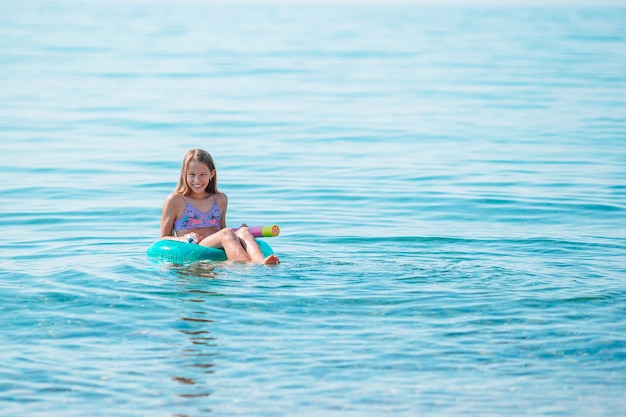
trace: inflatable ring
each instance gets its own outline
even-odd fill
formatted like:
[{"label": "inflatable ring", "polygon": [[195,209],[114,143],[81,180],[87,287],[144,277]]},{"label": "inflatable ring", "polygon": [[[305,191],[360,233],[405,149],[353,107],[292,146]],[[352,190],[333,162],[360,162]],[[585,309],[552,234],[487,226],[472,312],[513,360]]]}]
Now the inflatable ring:
[{"label": "inflatable ring", "polygon": [[[156,261],[176,263],[189,263],[208,260],[213,261],[226,261],[227,257],[224,250],[174,240],[163,239],[153,243],[147,250],[147,254],[149,259]],[[262,252],[264,257],[270,256],[274,253],[270,245],[263,240],[256,240]]]}]

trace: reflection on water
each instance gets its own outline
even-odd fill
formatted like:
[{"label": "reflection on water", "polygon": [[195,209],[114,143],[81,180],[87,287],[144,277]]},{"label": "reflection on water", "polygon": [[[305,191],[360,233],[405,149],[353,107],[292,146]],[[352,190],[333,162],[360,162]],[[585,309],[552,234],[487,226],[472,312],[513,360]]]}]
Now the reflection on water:
[{"label": "reflection on water", "polygon": [[204,262],[199,262],[188,264],[164,264],[173,274],[183,277],[204,278],[216,278],[218,269],[223,266],[219,263],[208,261]]},{"label": "reflection on water", "polygon": [[[172,380],[180,384],[181,390],[177,394],[180,398],[191,399],[208,397],[212,394],[209,387],[210,375],[214,373],[214,360],[217,354],[214,350],[217,346],[216,338],[211,335],[210,327],[213,321],[202,308],[208,299],[220,295],[218,292],[197,288],[199,279],[214,279],[218,277],[216,271],[220,264],[205,262],[191,264],[179,265],[171,265],[167,268],[180,279],[180,283],[185,289],[182,294],[182,299],[192,307],[186,316],[177,319],[185,328],[175,328],[176,332],[185,336],[189,343],[180,351],[181,365],[176,369],[177,374],[172,376]],[[184,414],[175,414],[179,416],[187,416]]]}]

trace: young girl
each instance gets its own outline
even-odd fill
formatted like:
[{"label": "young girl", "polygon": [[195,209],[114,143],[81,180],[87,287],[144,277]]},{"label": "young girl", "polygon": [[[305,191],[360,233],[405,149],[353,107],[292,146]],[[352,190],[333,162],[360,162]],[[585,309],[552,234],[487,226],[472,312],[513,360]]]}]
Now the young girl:
[{"label": "young girl", "polygon": [[187,152],[183,160],[179,181],[176,190],[166,198],[162,211],[161,228],[160,233],[162,239],[170,239],[197,243],[201,245],[216,248],[223,248],[229,260],[271,264],[279,264],[279,259],[273,254],[265,259],[254,237],[245,225],[235,231],[226,227],[226,213],[228,202],[227,196],[217,190],[217,181],[215,165],[211,156],[208,152],[200,149],[194,149]]}]

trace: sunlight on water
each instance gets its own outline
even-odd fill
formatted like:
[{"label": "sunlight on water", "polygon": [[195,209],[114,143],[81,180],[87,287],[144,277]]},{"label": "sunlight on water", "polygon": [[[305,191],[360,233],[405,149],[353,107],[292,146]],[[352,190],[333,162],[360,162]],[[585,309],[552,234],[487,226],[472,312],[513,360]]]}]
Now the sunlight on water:
[{"label": "sunlight on water", "polygon": [[[624,410],[626,309],[626,186],[626,12],[624,8],[418,7],[407,5],[230,5],[208,2],[8,1],[0,4],[0,113],[2,266],[0,407],[5,415],[89,416],[314,415],[503,415],[622,416]],[[145,250],[158,237],[161,205],[176,184],[184,152],[197,146],[209,150],[217,163],[219,188],[229,195],[228,224],[280,224],[281,235],[268,241],[283,262],[276,267],[204,262],[182,266],[148,261]]]}]

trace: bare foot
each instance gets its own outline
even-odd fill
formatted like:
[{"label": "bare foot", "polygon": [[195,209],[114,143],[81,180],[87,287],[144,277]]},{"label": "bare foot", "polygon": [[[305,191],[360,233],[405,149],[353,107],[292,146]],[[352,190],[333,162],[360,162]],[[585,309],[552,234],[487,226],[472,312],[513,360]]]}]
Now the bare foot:
[{"label": "bare foot", "polygon": [[266,265],[275,265],[280,263],[280,262],[279,258],[272,254],[266,258],[265,259],[263,263]]}]

